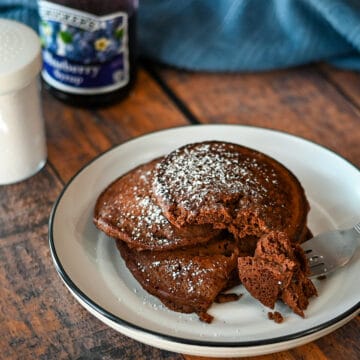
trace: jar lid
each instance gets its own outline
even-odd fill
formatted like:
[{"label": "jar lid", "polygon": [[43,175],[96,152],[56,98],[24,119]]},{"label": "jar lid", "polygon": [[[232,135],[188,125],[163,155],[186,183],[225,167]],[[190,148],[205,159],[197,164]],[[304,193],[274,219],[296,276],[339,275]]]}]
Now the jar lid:
[{"label": "jar lid", "polygon": [[0,19],[0,94],[2,94],[20,89],[29,84],[39,72],[41,68],[41,51],[40,40],[37,34],[32,29],[27,26],[15,21]]}]

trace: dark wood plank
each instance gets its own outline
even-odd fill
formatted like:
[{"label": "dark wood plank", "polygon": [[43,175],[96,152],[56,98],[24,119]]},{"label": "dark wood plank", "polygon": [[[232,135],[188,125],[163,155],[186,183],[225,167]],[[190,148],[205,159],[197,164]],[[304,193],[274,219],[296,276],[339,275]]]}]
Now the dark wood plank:
[{"label": "dark wood plank", "polygon": [[356,107],[347,99],[313,67],[300,68],[259,74],[216,74],[194,73],[179,71],[170,68],[158,71],[161,78],[201,123],[220,123],[243,124],[275,129],[297,135],[319,143],[337,152],[358,166],[360,165],[360,114]]},{"label": "dark wood plank", "polygon": [[321,64],[319,67],[320,72],[324,75],[327,80],[337,87],[338,91],[342,92],[357,108],[360,112],[360,74],[353,71],[348,71],[335,68],[325,64]]},{"label": "dark wood plank", "polygon": [[[307,360],[344,359],[355,360],[359,358],[360,350],[360,345],[358,339],[360,339],[360,318],[359,316],[335,332],[316,341],[290,350],[272,354],[252,357],[231,358],[229,359],[254,360]],[[227,358],[200,357],[185,355],[186,360],[224,360]]]},{"label": "dark wood plank", "polygon": [[33,178],[21,183],[0,188],[0,261],[1,265],[0,280],[1,295],[0,300],[0,339],[1,359],[119,359],[127,358],[146,359],[169,359],[180,360],[181,356],[156,349],[139,343],[119,334],[106,326],[93,317],[78,304],[62,283],[54,268],[49,251],[47,236],[48,228],[47,223],[50,210],[62,186],[49,165]]},{"label": "dark wood plank", "polygon": [[[358,74],[333,72],[329,76],[334,81],[328,81],[327,77],[315,67],[300,68],[259,74],[211,74],[186,72],[168,68],[155,70],[163,87],[169,89],[190,115],[200,123],[216,123],[243,124],[275,129],[306,138],[329,148],[343,156],[357,166],[360,166],[360,113],[358,109],[358,95],[350,96],[347,91],[359,94],[354,90]],[[358,317],[331,334],[315,342],[285,352],[254,358],[259,360],[272,359],[360,359],[360,351],[358,343],[360,336],[360,326]],[[192,360],[196,358],[186,356],[186,360]],[[353,79],[348,83],[349,76]],[[338,83],[334,84],[336,78]]]},{"label": "dark wood plank", "polygon": [[324,354],[330,359],[352,359],[356,360],[360,358],[360,314],[357,317],[347,324],[341,328],[330,334],[316,341],[317,345],[321,348]]},{"label": "dark wood plank", "polygon": [[[39,173],[25,182],[7,186],[0,186],[0,238],[4,239],[24,232],[29,232],[47,225],[49,213],[51,207],[56,198],[57,194],[55,189],[59,189],[61,185],[57,179],[52,176],[48,166]],[[4,245],[4,240],[0,243],[0,247]]]},{"label": "dark wood plank", "polygon": [[49,251],[47,235],[50,210],[65,183],[76,171],[101,152],[112,146],[137,135],[167,127],[187,124],[185,117],[181,114],[157,85],[146,73],[140,71],[138,84],[129,98],[124,102],[107,109],[90,111],[66,106],[44,92],[44,112],[46,119],[49,158],[47,166],[37,175],[26,181],[14,185],[0,187],[0,286],[1,290],[0,303],[0,358],[9,359],[164,359],[178,360],[182,359],[181,355],[159,350],[142,344],[118,333],[103,324],[82,308],[63,285],[53,265]]},{"label": "dark wood plank", "polygon": [[61,178],[66,182],[83,166],[100,153],[131,138],[150,132],[176,126],[187,125],[188,121],[145,71],[140,71],[135,88],[128,98],[124,101],[107,108],[95,110],[81,109],[67,106],[51,97],[48,93],[44,91],[44,115],[46,119],[49,159]]},{"label": "dark wood plank", "polygon": [[[123,102],[108,108],[92,111],[65,106],[44,92],[44,113],[46,118],[49,160],[48,164],[39,174],[20,184],[0,187],[0,289],[0,358],[11,359],[162,359],[181,360],[181,355],[158,350],[139,343],[119,334],[98,321],[80,306],[63,285],[52,264],[47,241],[47,221],[52,205],[65,183],[85,164],[103,151],[130,138],[152,131],[170,127],[188,124],[187,116],[194,114],[190,120],[198,119],[202,122],[241,123],[275,128],[309,138],[332,148],[356,164],[360,161],[358,142],[359,136],[359,115],[356,107],[330,82],[313,68],[295,70],[258,75],[217,75],[191,74],[167,69],[160,74],[179,100],[174,103],[158,84],[144,71],[140,71],[138,83],[130,97]],[[360,357],[358,342],[360,325],[357,318],[337,331],[311,344],[278,354],[261,357],[258,360],[277,359],[336,359],[344,355],[348,360]],[[329,136],[337,133],[334,139]],[[188,360],[196,358],[185,356]]]}]

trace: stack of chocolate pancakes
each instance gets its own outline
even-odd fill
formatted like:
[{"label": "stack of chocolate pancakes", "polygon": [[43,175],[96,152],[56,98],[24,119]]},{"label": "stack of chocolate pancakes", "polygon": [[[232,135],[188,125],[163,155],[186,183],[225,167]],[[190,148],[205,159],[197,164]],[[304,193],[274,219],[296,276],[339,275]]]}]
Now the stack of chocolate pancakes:
[{"label": "stack of chocolate pancakes", "polygon": [[[94,214],[94,222],[97,227],[115,240],[118,248],[129,270],[145,290],[157,297],[169,308],[175,311],[187,313],[197,313],[202,321],[210,322],[213,318],[206,312],[213,302],[220,299],[224,300],[223,292],[240,282],[240,278],[251,293],[266,305],[273,307],[273,303],[260,298],[254,289],[254,281],[249,281],[249,274],[253,274],[259,264],[258,259],[252,261],[258,241],[272,233],[272,239],[278,238],[292,247],[305,240],[307,233],[306,220],[309,207],[303,188],[294,175],[280,163],[263,153],[235,144],[216,141],[209,141],[186,145],[165,156],[141,165],[122,176],[107,187],[98,198]],[[293,258],[292,271],[306,275],[308,269]],[[307,304],[304,300],[298,307],[300,316]],[[275,296],[284,301],[282,289]],[[247,273],[243,276],[241,268],[242,263]],[[305,297],[310,297],[315,293],[306,292]],[[287,250],[283,257],[288,257],[291,252]],[[248,262],[237,261],[242,258]],[[282,245],[277,249],[287,248]]]}]

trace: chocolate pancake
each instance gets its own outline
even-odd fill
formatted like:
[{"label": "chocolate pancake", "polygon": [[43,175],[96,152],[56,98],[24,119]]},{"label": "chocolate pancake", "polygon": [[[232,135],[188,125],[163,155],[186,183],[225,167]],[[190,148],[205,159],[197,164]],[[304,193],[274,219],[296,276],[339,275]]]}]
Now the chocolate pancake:
[{"label": "chocolate pancake", "polygon": [[206,313],[208,309],[216,299],[220,292],[227,288],[233,272],[236,268],[237,262],[237,251],[235,242],[227,239],[221,239],[196,247],[166,251],[140,251],[132,250],[123,242],[117,239],[117,246],[128,268],[144,289],[161,300],[169,309],[179,312],[198,314],[201,320],[211,323],[212,317]]},{"label": "chocolate pancake", "polygon": [[105,189],[97,200],[94,215],[94,222],[97,227],[111,237],[117,238],[127,242],[128,246],[140,250],[166,250],[206,242],[219,234],[220,230],[215,230],[209,225],[194,226],[194,225],[185,226],[179,229],[172,225],[163,215],[160,208],[154,201],[152,192],[153,170],[155,166],[161,159],[157,159],[145,164],[139,166],[116,180]]},{"label": "chocolate pancake", "polygon": [[302,241],[307,233],[306,220],[309,207],[303,188],[295,176],[279,162],[260,152],[236,144],[214,141],[186,145],[172,152],[161,161],[156,167],[153,186],[153,192],[159,205],[167,219],[178,228],[190,225],[210,225],[217,229],[227,229],[238,239],[248,236],[258,237],[272,230],[278,230],[286,232],[292,241]]},{"label": "chocolate pancake", "polygon": [[308,277],[309,271],[305,256],[301,247],[297,244],[293,244],[285,233],[281,232],[271,232],[259,239],[255,252],[254,257],[239,257],[238,262],[239,276],[242,283],[252,296],[257,299],[267,307],[274,308],[276,300],[281,300],[285,303],[297,314],[304,317],[304,311],[307,307],[309,302],[309,298],[317,294],[316,288]]}]

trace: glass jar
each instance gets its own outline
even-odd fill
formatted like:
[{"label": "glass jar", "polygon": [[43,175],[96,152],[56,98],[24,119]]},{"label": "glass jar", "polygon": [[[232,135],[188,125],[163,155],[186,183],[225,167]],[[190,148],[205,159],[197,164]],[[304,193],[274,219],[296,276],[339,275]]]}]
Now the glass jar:
[{"label": "glass jar", "polygon": [[139,0],[54,0],[48,1],[38,0],[40,20],[39,30],[42,43],[43,66],[42,75],[46,88],[56,97],[71,104],[81,106],[103,106],[122,99],[128,94],[134,84],[136,73],[136,14]]}]

